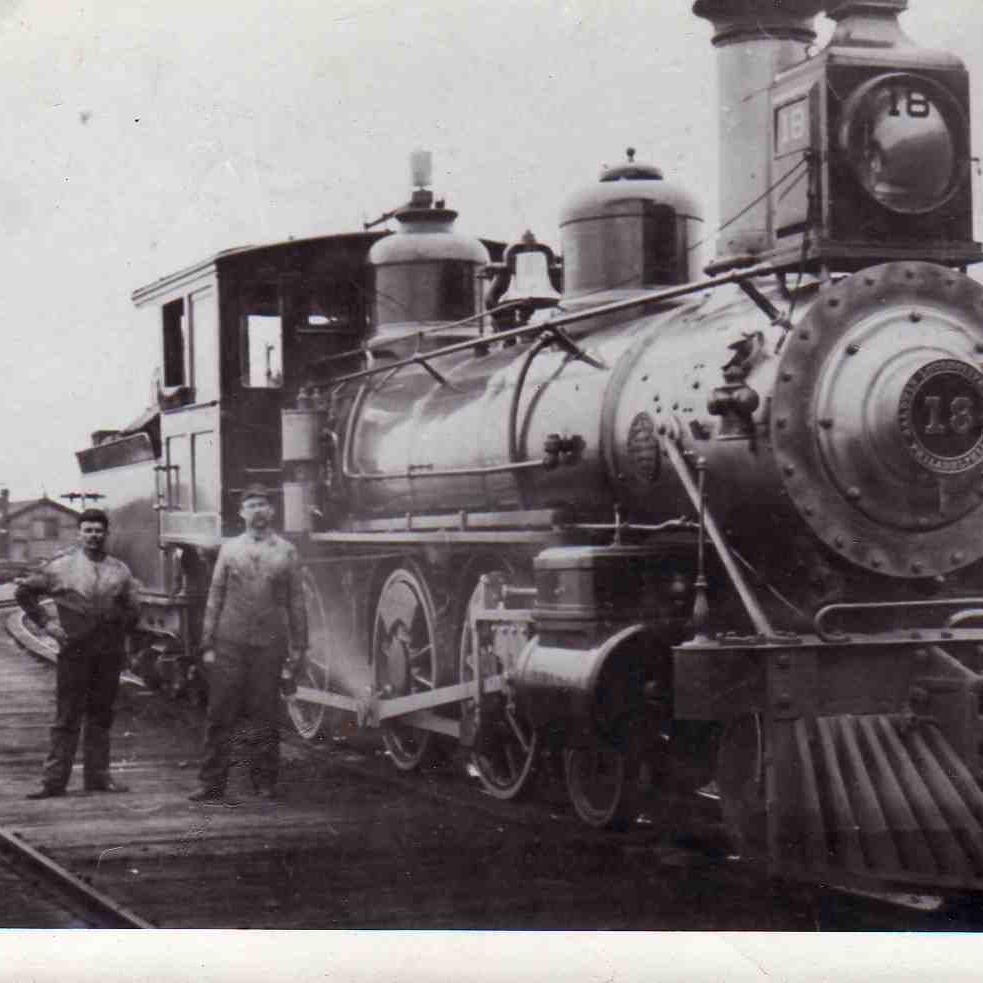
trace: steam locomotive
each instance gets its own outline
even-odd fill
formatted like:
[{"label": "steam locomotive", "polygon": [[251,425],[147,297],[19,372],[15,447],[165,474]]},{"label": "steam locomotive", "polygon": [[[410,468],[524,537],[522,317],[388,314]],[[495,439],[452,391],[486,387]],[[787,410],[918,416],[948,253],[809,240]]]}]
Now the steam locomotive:
[{"label": "steam locomotive", "polygon": [[[695,198],[632,155],[570,198],[561,214],[559,255],[529,235],[511,246],[456,234],[454,212],[432,194],[424,156],[417,157],[412,200],[393,214],[395,232],[376,229],[228,251],[137,290],[132,297],[162,345],[158,403],[123,429],[100,432],[77,459],[111,507],[115,547],[146,585],[136,669],[176,691],[196,685],[198,630],[211,567],[223,538],[237,533],[237,491],[258,479],[275,489],[284,531],[301,549],[313,644],[288,713],[301,736],[313,740],[336,717],[379,729],[395,767],[413,771],[443,747],[462,745],[488,793],[507,800],[526,792],[542,755],[562,761],[571,803],[595,827],[631,822],[640,770],[657,786],[682,761],[695,786],[714,780],[740,852],[763,857],[775,872],[849,885],[973,889],[983,881],[980,694],[983,681],[983,288],[965,273],[983,254],[972,233],[968,75],[958,58],[916,47],[897,23],[908,0],[696,0],[693,13],[713,23],[721,94],[721,227],[712,266],[695,269],[704,224]],[[823,8],[836,24],[828,47],[813,53],[815,19]]]}]

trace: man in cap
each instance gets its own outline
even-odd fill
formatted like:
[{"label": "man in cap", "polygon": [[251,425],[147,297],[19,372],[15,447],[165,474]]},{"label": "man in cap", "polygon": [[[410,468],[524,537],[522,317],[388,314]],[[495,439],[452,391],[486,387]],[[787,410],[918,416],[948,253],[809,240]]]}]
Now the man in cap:
[{"label": "man in cap", "polygon": [[267,490],[254,484],[242,492],[240,514],[246,526],[245,532],[221,547],[210,585],[201,637],[202,659],[208,672],[209,694],[204,757],[199,773],[200,787],[189,799],[200,802],[223,802],[234,743],[246,750],[255,791],[265,798],[276,798],[279,763],[279,688],[285,657],[289,668],[297,665],[308,645],[306,611],[297,550],[272,530],[273,510]]},{"label": "man in cap", "polygon": [[[64,795],[70,776],[84,722],[83,754],[84,788],[96,792],[125,792],[128,788],[110,777],[110,735],[114,704],[125,657],[124,646],[126,633],[136,625],[139,615],[136,584],[127,565],[105,552],[109,521],[102,509],[86,509],[78,516],[79,546],[51,560],[42,570],[18,580],[15,597],[22,610],[60,644],[56,673],[56,719],[51,731],[50,749],[44,765],[41,789],[26,796],[34,800]],[[50,617],[39,601],[46,595],[54,600],[58,618]]]}]

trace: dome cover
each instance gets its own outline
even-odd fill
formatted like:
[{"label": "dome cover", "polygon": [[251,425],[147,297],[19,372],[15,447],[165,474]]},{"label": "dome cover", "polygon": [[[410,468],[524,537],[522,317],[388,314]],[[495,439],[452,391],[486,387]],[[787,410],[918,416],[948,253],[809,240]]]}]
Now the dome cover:
[{"label": "dome cover", "polygon": [[625,162],[603,171],[598,182],[571,195],[562,210],[560,222],[564,263],[564,300],[604,291],[642,289],[691,281],[696,270],[695,240],[702,221],[701,210],[692,195],[663,178],[659,167],[634,161],[634,150],[630,148]]}]

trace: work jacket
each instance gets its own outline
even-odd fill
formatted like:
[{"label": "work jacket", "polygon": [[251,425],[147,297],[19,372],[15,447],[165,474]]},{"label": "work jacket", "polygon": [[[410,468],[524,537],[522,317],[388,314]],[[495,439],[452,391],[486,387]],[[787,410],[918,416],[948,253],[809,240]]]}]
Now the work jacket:
[{"label": "work jacket", "polygon": [[201,646],[205,650],[220,642],[261,647],[290,647],[296,650],[305,650],[309,644],[305,602],[297,551],[292,544],[273,533],[259,539],[247,532],[221,546],[211,582],[204,619]]},{"label": "work jacket", "polygon": [[15,600],[35,622],[43,627],[50,618],[39,602],[45,596],[53,598],[61,626],[68,637],[69,646],[98,638],[101,645],[122,646],[125,633],[136,625],[139,617],[139,607],[136,582],[126,564],[112,556],[104,555],[98,560],[91,560],[80,546],[52,559],[44,568],[17,580]]}]

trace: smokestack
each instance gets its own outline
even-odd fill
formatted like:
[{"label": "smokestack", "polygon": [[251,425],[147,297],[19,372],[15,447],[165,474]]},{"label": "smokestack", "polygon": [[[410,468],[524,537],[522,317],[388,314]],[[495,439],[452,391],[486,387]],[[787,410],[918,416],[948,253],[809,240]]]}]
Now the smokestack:
[{"label": "smokestack", "polygon": [[[718,194],[721,225],[728,223],[717,240],[715,268],[752,260],[768,246],[767,194],[770,152],[766,136],[770,131],[769,88],[776,73],[804,59],[808,45],[815,41],[814,20],[825,4],[825,0],[695,0],[693,13],[712,22],[714,29],[713,43],[717,51],[719,134],[719,167]],[[895,4],[905,0],[871,0],[868,5]]]},{"label": "smokestack", "polygon": [[834,20],[839,20],[853,14],[894,17],[908,8],[908,0],[827,0],[826,7],[827,15]]},{"label": "smokestack", "polygon": [[907,9],[909,0],[827,0],[827,15],[838,24],[830,42],[831,46],[878,47],[898,47],[912,44],[903,33],[897,20],[899,14]]}]

